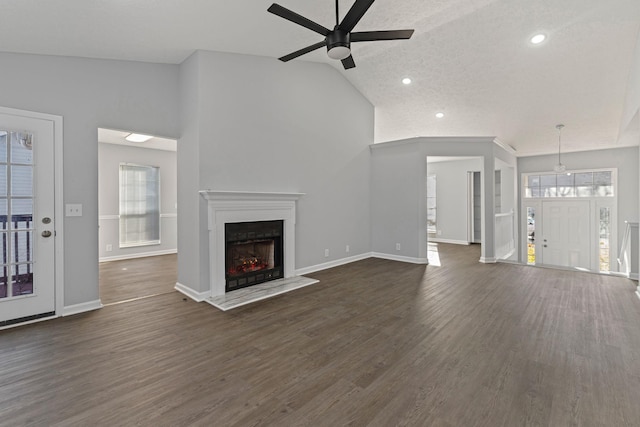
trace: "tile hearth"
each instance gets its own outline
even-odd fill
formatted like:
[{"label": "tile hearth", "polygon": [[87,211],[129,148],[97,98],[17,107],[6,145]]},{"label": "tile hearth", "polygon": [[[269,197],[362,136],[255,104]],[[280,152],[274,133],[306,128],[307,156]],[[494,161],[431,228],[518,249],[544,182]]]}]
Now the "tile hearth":
[{"label": "tile hearth", "polygon": [[225,311],[261,300],[320,282],[318,280],[309,278],[302,276],[295,276],[295,277],[273,280],[257,285],[232,291],[218,296],[206,298],[205,301],[211,304],[220,310]]}]

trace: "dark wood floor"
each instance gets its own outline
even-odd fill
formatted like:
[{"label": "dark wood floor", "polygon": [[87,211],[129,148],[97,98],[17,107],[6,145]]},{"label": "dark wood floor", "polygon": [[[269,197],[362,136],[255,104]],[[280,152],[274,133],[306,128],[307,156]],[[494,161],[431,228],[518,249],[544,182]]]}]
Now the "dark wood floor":
[{"label": "dark wood floor", "polygon": [[102,304],[109,304],[162,293],[173,292],[177,279],[177,254],[165,255],[106,262],[100,263],[99,273],[100,285],[100,296]]},{"label": "dark wood floor", "polygon": [[395,426],[640,426],[640,301],[634,294],[635,282],[615,277],[504,264],[486,265],[478,263],[479,247],[439,245],[442,266],[423,266],[371,259],[313,274],[321,283],[224,313],[207,304],[188,301],[175,292],[106,307],[101,310],[0,332],[0,426],[44,425],[265,426]]}]

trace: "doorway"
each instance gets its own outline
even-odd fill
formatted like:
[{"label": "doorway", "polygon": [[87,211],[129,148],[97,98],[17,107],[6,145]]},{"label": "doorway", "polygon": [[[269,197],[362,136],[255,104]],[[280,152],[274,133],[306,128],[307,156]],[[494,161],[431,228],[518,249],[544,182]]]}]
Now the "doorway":
[{"label": "doorway", "polygon": [[[56,288],[56,280],[62,269],[56,261],[56,248],[61,239],[56,236],[56,231],[61,229],[63,223],[57,224],[56,197],[61,197],[56,171],[56,162],[59,157],[59,147],[62,131],[62,121],[60,117],[10,109],[0,108],[0,242],[2,246],[0,282],[0,327],[54,316],[61,303],[61,290]],[[60,254],[58,263],[62,262]]]},{"label": "doorway", "polygon": [[482,228],[482,175],[483,161],[482,157],[466,156],[427,156],[426,196],[427,206],[427,238],[429,242],[461,244],[481,243]]},{"label": "doorway", "polygon": [[613,169],[601,169],[597,170],[573,171],[562,173],[540,173],[522,174],[523,194],[521,209],[522,215],[522,235],[527,237],[522,242],[522,260],[530,265],[541,265],[576,269],[604,273],[609,273],[617,270],[615,263],[617,238],[617,171]]},{"label": "doorway", "polygon": [[100,128],[98,132],[99,259],[100,265],[99,272],[100,298],[104,306],[173,291],[177,278],[177,140]]}]

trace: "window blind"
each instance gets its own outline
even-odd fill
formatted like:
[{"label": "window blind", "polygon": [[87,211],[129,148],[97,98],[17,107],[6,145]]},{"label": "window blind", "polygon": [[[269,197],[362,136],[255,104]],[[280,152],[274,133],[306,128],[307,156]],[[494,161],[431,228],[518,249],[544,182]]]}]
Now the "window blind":
[{"label": "window blind", "polygon": [[120,164],[120,181],[119,186],[120,192],[119,214],[120,234],[119,232],[120,247],[140,246],[160,243],[160,176],[158,167],[127,164]]}]

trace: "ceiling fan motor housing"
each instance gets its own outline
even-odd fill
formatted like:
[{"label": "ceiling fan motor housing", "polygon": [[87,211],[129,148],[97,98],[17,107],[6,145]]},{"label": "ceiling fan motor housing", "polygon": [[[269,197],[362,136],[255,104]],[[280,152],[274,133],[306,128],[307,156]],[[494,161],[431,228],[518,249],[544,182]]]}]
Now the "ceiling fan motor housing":
[{"label": "ceiling fan motor housing", "polygon": [[329,58],[341,60],[347,58],[350,54],[350,33],[344,31],[336,28],[326,36],[327,51]]}]

